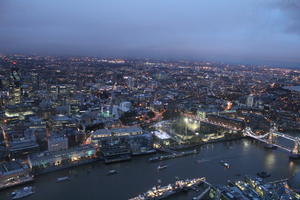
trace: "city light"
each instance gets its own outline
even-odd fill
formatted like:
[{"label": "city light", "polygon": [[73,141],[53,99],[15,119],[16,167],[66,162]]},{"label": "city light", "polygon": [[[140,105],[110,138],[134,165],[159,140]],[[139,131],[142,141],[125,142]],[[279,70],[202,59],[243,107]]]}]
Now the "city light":
[{"label": "city light", "polygon": [[[44,195],[39,185],[46,181],[53,190],[53,199],[57,198],[55,187],[51,184],[57,184],[56,180],[70,180],[63,186],[73,187],[75,183],[86,182],[97,173],[100,183],[104,189],[98,197],[106,199],[119,199],[128,198],[128,189],[125,183],[130,179],[131,187],[139,184],[154,186],[146,194],[137,187],[133,187],[137,198],[164,198],[177,193],[188,191],[187,198],[212,200],[214,195],[224,199],[247,198],[279,200],[282,196],[292,199],[298,199],[297,184],[291,184],[293,178],[285,177],[290,174],[296,177],[297,161],[300,157],[299,116],[300,95],[299,91],[300,71],[273,67],[194,61],[176,61],[166,60],[83,57],[76,57],[9,55],[0,56],[0,120],[1,124],[0,145],[0,189],[26,184],[23,188],[17,188],[9,195],[23,194],[27,185],[37,186],[33,194],[38,199],[43,199]],[[161,179],[167,175],[171,177],[185,177],[188,170],[190,177],[161,186],[167,179],[153,185],[153,177]],[[202,184],[196,184],[198,171],[205,172],[208,179]],[[222,185],[222,193],[210,181],[225,183],[228,179],[233,180],[228,184]],[[44,176],[43,174],[62,169],[65,171]],[[7,197],[7,191],[0,192],[0,199]],[[118,180],[113,187],[108,187],[113,179]],[[125,164],[104,165],[112,163],[131,161]],[[68,176],[50,178],[65,172]],[[80,165],[84,165],[80,170],[72,169]],[[88,187],[95,187],[92,180]],[[113,193],[109,188],[120,192]],[[280,176],[284,180],[275,180]]]}]

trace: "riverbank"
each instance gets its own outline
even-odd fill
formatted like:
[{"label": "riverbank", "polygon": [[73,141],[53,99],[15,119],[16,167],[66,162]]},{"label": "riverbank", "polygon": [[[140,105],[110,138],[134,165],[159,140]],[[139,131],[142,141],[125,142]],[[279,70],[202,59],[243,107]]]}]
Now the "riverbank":
[{"label": "riverbank", "polygon": [[[125,200],[135,196],[157,184],[159,178],[164,186],[174,182],[176,177],[182,179],[200,177],[206,177],[208,182],[215,184],[226,184],[228,180],[234,180],[240,178],[237,174],[244,174],[255,175],[260,171],[265,171],[271,174],[267,181],[283,179],[289,177],[296,171],[300,170],[299,162],[290,162],[286,153],[277,150],[271,151],[266,150],[262,144],[246,139],[223,142],[213,143],[199,146],[199,153],[192,155],[164,161],[160,163],[152,163],[147,161],[153,155],[137,156],[131,161],[111,164],[107,165],[100,161],[68,169],[65,169],[37,176],[33,185],[36,189],[36,193],[26,199],[29,200],[62,200],[66,199],[79,200],[83,200],[87,199],[92,200],[106,199],[119,200]],[[9,193],[19,187],[14,187],[0,192],[0,199],[7,199]],[[173,200],[190,200],[193,196],[186,194],[181,194]],[[57,183],[56,179],[65,176],[69,176],[71,181]],[[230,164],[230,168],[227,169],[219,163],[221,159]],[[107,176],[108,171],[113,169],[117,170],[118,174]],[[157,168],[161,164],[169,166],[164,170],[158,171]]]}]

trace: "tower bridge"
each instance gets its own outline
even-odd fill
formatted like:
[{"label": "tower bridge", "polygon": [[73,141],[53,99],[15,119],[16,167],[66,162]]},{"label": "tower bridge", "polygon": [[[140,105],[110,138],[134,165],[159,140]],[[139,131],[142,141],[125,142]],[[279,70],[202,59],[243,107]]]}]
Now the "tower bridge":
[{"label": "tower bridge", "polygon": [[[257,135],[252,131],[250,127],[246,127],[243,131],[243,133],[244,135],[260,141],[267,144],[266,148],[279,148],[288,152],[291,153],[290,157],[293,158],[300,158],[300,139],[297,137],[293,137],[289,135],[287,135],[283,133],[278,132],[278,130],[275,125],[273,125],[268,133],[267,133],[263,135]],[[289,148],[276,143],[276,138],[277,138],[279,137],[292,141],[294,144],[293,148]]]},{"label": "tower bridge", "polygon": [[[205,117],[201,118],[197,116],[190,114],[184,114],[184,116],[190,119],[195,120],[199,122],[202,122],[217,126],[228,129],[228,130],[233,131],[240,131],[244,134],[243,135],[254,139],[264,143],[266,144],[266,148],[277,148],[281,149],[290,153],[290,158],[294,159],[295,158],[299,158],[300,160],[300,138],[291,136],[283,133],[279,132],[276,126],[276,124],[273,124],[268,132],[262,135],[258,135],[252,131],[250,127],[248,127],[244,128],[244,129],[229,125],[224,123],[211,120]],[[282,145],[277,142],[277,138],[283,138],[287,140],[292,141],[294,144],[292,148],[288,147]]]}]

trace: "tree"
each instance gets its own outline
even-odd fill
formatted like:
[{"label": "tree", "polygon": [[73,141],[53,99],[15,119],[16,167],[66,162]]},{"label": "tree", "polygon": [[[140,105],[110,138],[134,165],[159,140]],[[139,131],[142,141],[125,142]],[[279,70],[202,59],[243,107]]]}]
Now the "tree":
[{"label": "tree", "polygon": [[147,114],[147,115],[150,119],[154,117],[155,117],[155,113],[153,111],[149,111]]}]

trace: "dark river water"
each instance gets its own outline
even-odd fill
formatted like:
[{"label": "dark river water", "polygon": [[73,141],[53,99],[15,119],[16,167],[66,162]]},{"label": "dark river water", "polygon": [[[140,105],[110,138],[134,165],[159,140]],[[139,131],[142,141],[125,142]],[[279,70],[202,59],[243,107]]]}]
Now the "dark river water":
[{"label": "dark river water", "polygon": [[[107,165],[99,161],[95,163],[74,168],[55,172],[43,175],[37,177],[34,183],[28,184],[34,186],[36,190],[35,194],[25,199],[28,200],[125,200],[146,191],[151,188],[156,184],[158,179],[161,179],[163,185],[174,182],[176,176],[182,178],[206,177],[208,182],[215,184],[224,184],[229,179],[233,180],[238,178],[238,174],[245,175],[254,175],[260,171],[266,171],[271,173],[270,181],[289,177],[294,173],[300,169],[300,161],[289,162],[288,153],[280,150],[268,150],[263,147],[263,144],[246,139],[235,141],[205,145],[199,148],[199,154],[189,156],[155,163],[147,162],[152,155],[134,157],[131,161]],[[9,199],[8,194],[17,188],[13,188],[0,192],[0,200],[4,200]],[[63,176],[69,176],[71,180],[64,182],[56,183],[56,179]],[[172,198],[175,199],[191,199],[191,195],[186,194]],[[168,165],[167,169],[162,170],[158,172],[156,167],[160,164],[164,164]],[[220,160],[230,163],[230,168],[226,169],[220,164]],[[107,172],[112,169],[119,170],[118,174],[108,176]]]}]

